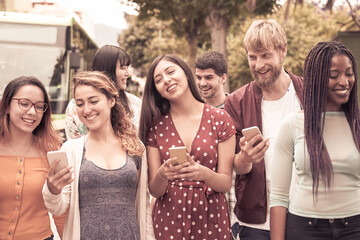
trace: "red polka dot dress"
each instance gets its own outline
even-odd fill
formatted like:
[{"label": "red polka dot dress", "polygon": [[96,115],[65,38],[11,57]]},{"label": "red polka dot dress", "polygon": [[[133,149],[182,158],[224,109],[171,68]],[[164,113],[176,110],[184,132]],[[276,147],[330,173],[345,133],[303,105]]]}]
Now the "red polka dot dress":
[{"label": "red polka dot dress", "polygon": [[[215,192],[202,181],[179,180],[169,181],[166,193],[161,197],[157,199],[153,211],[153,221],[154,231],[156,239],[164,239],[189,240],[193,239],[200,240],[231,239],[229,217],[227,202],[223,193]],[[217,152],[219,143],[225,141],[235,134],[235,129],[232,121],[228,114],[223,110],[214,108],[205,103],[202,119],[197,133],[192,143],[190,155],[197,162],[217,172],[217,166],[218,156]],[[184,146],[182,141],[174,125],[170,113],[161,117],[155,125],[150,129],[147,141],[148,146],[159,148],[161,161],[163,162],[169,158],[169,153],[168,148],[173,147]]]}]

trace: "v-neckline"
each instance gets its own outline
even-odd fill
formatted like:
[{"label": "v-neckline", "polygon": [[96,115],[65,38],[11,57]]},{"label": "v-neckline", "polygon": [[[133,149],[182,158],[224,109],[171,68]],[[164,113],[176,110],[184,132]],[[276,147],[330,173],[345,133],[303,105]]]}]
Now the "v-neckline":
[{"label": "v-neckline", "polygon": [[190,147],[190,151],[184,143],[176,127],[170,112],[169,111],[169,115],[168,113],[171,122],[174,127],[175,131],[175,133],[180,140],[184,147],[185,146],[188,153],[190,154],[193,148],[194,142],[195,142],[198,135],[201,127],[203,124],[204,119],[204,115],[207,108],[205,103],[204,105],[203,103],[203,109],[201,118],[200,123],[197,130],[195,135],[191,143]]}]

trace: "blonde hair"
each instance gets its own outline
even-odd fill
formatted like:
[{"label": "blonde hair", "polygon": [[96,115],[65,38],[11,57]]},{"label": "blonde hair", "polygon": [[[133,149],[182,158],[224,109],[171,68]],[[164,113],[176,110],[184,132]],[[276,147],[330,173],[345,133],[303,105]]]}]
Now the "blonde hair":
[{"label": "blonde hair", "polygon": [[257,20],[253,21],[245,35],[244,40],[244,47],[246,51],[252,49],[258,51],[263,51],[272,49],[272,48],[279,51],[287,47],[287,40],[285,32],[281,25],[273,19],[265,19],[261,20]]},{"label": "blonde hair", "polygon": [[111,124],[115,134],[121,141],[123,149],[128,152],[129,156],[139,156],[141,157],[144,151],[144,146],[137,136],[135,127],[126,113],[125,109],[120,102],[118,92],[113,82],[104,74],[98,71],[84,71],[76,74],[73,79],[74,95],[76,88],[80,85],[84,85],[91,86],[98,91],[102,93],[109,99],[113,98],[116,100],[114,105],[111,109]]}]

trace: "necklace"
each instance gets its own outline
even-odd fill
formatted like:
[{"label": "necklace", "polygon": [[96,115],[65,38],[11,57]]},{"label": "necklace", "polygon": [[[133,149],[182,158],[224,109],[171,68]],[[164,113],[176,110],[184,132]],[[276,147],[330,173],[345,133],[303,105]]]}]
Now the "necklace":
[{"label": "necklace", "polygon": [[20,162],[24,160],[24,157],[21,156],[25,156],[29,151],[33,145],[34,141],[34,138],[31,144],[27,150],[22,154],[19,154],[12,145],[8,142],[7,142],[10,147],[17,155],[17,156],[21,157],[19,159]]}]

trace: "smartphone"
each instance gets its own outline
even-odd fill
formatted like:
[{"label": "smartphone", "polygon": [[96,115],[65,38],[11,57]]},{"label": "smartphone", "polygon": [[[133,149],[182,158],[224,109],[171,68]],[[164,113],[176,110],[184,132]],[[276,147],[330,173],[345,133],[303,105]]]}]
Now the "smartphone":
[{"label": "smartphone", "polygon": [[55,172],[56,173],[61,170],[67,167],[68,166],[68,162],[66,152],[64,151],[58,150],[60,151],[51,151],[47,152],[47,157],[50,167],[52,164],[52,163],[58,159],[60,159],[60,161],[56,167]]},{"label": "smartphone", "polygon": [[176,157],[177,157],[177,160],[172,163],[173,166],[175,166],[182,163],[187,162],[186,149],[186,147],[184,146],[180,147],[177,147],[169,148],[170,156],[171,158]]},{"label": "smartphone", "polygon": [[[260,134],[261,134],[261,133],[258,127],[256,126],[251,127],[242,129],[242,133],[245,138],[246,141],[250,141],[255,135]],[[256,145],[260,142],[258,142],[254,145]]]}]

